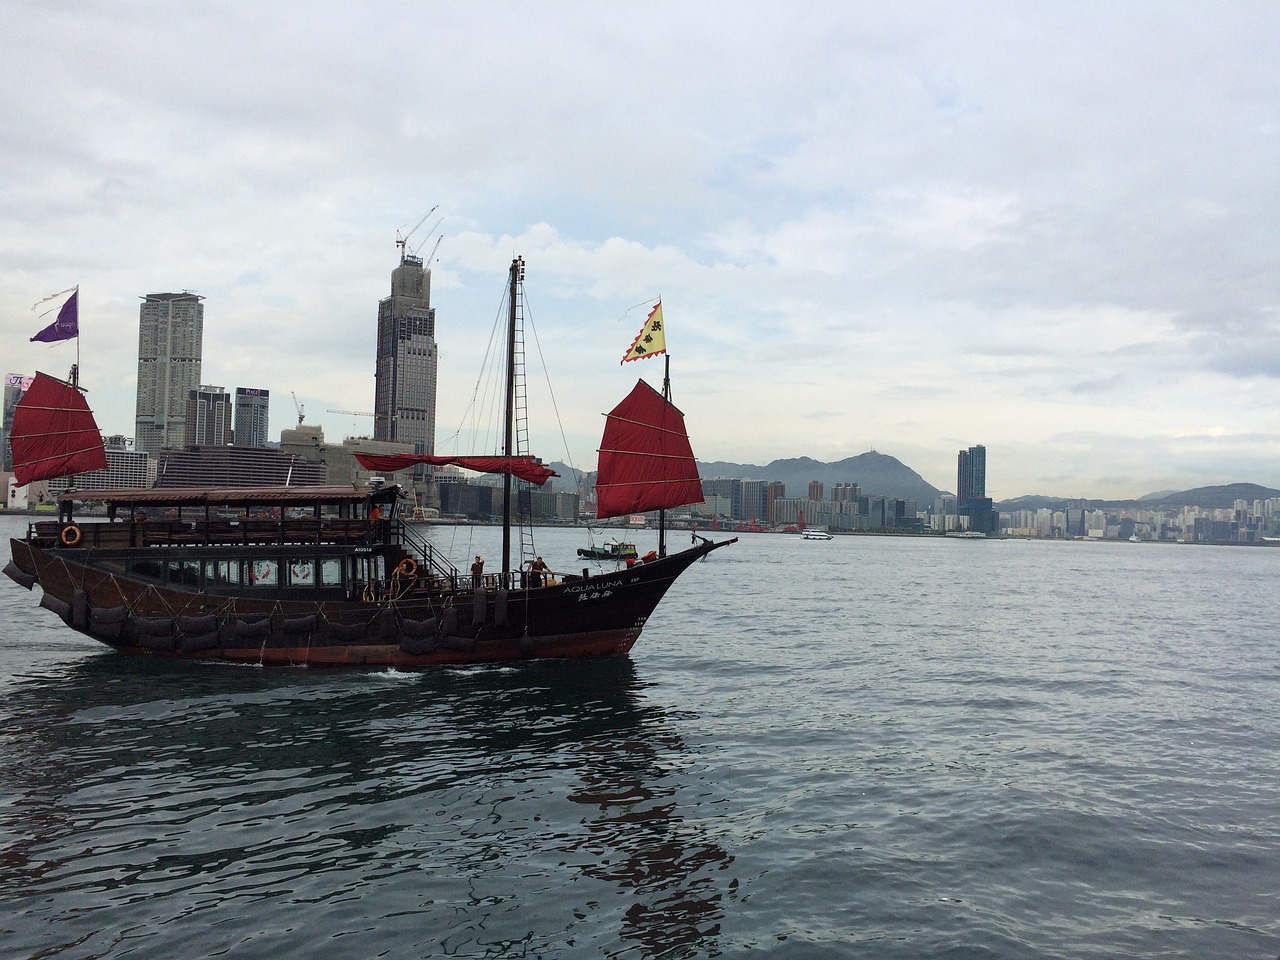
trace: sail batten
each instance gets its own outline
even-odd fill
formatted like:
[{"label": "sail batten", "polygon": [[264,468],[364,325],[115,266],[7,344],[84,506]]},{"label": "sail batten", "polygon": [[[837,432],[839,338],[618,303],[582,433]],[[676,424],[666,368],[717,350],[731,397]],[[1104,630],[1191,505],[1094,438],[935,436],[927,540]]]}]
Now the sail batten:
[{"label": "sail batten", "polygon": [[600,448],[596,486],[597,515],[600,519],[669,508],[702,502],[701,483],[681,411],[640,379],[629,395],[608,414]]},{"label": "sail batten", "polygon": [[15,409],[10,436],[16,483],[22,485],[39,480],[70,476],[106,468],[106,455],[99,429],[82,393],[71,384],[38,372]]},{"label": "sail batten", "polygon": [[355,453],[355,458],[365,469],[391,473],[420,464],[437,466],[454,465],[477,472],[493,474],[506,474],[539,485],[545,484],[548,479],[560,475],[531,457],[475,456],[444,456],[409,454],[381,454]]}]

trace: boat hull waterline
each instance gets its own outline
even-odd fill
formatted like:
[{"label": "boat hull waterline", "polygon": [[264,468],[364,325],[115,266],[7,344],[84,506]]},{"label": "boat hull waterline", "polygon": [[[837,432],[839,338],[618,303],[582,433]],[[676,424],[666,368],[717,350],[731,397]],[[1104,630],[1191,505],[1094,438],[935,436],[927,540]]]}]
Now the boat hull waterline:
[{"label": "boat hull waterline", "polygon": [[[104,569],[121,561],[128,552],[39,546],[27,540],[12,539],[12,562],[4,571],[23,587],[38,584],[45,593],[40,605],[56,613],[70,627],[125,653],[272,665],[354,665],[404,667],[560,658],[596,658],[628,654],[653,611],[674,581],[690,565],[731,540],[704,544],[631,568],[529,588],[504,589],[489,587],[450,591],[421,589],[408,578],[401,579],[394,597],[364,600],[299,600],[212,595]],[[166,560],[181,563],[183,551],[166,551]]]}]

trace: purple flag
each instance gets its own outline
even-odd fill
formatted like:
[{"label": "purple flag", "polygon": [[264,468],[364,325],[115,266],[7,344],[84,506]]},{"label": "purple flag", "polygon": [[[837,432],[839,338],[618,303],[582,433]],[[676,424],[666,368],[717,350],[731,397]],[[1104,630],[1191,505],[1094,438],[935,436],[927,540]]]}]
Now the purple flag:
[{"label": "purple flag", "polygon": [[37,333],[30,341],[53,342],[69,339],[78,336],[78,287],[61,308],[54,323]]}]

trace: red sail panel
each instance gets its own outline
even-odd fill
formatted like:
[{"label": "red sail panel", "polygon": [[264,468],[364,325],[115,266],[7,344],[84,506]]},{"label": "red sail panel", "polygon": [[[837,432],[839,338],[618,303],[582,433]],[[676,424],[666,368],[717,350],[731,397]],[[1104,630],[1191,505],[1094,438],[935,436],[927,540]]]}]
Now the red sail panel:
[{"label": "red sail panel", "polygon": [[560,475],[529,457],[435,456],[408,454],[381,454],[355,453],[355,457],[364,469],[387,473],[391,473],[420,464],[440,466],[453,465],[478,472],[494,474],[509,474],[519,479],[543,486],[548,479]]},{"label": "red sail panel", "polygon": [[22,486],[33,481],[75,475],[107,467],[103,440],[93,415],[79,390],[65,382],[38,372],[15,408],[10,436],[16,483]]},{"label": "red sail panel", "polygon": [[701,483],[681,411],[641,379],[630,394],[608,414],[600,451],[596,485],[597,517],[601,519],[703,502]]}]

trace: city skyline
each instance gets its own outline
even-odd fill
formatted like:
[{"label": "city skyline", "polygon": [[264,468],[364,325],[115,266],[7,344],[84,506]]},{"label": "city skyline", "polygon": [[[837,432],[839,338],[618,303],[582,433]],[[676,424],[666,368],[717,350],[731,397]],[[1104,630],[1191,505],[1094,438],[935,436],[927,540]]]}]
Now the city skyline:
[{"label": "city skyline", "polygon": [[[1280,277],[1270,263],[1280,242],[1280,67],[1269,40],[1280,31],[1280,9],[1271,4],[1133,6],[1060,2],[999,8],[736,5],[607,11],[573,3],[539,14],[539,27],[481,10],[397,10],[395,31],[382,11],[328,3],[227,11],[174,8],[159,22],[147,11],[90,0],[71,9],[10,3],[0,13],[9,46],[0,98],[4,116],[0,325],[8,373],[67,373],[77,348],[28,340],[51,321],[31,304],[79,283],[81,381],[106,433],[133,434],[138,291],[198,289],[218,319],[204,346],[205,379],[293,394],[331,435],[374,430],[330,410],[373,410],[376,347],[371,304],[386,296],[396,234],[438,204],[440,244],[421,247],[440,315],[436,453],[470,453],[467,416],[511,257],[524,256],[534,334],[529,338],[530,384],[552,381],[561,423],[535,416],[550,403],[530,395],[532,447],[542,458],[593,466],[604,412],[640,377],[660,381],[659,361],[618,362],[655,298],[662,296],[675,395],[699,459],[759,462],[802,455],[833,462],[866,450],[889,450],[940,488],[951,485],[956,451],[980,438],[992,453],[988,493],[997,500],[1042,492],[1107,500],[1239,480],[1280,487]],[[271,438],[293,419],[291,403],[271,409]],[[384,68],[396,61],[424,64],[418,76]],[[419,36],[433,38],[431,57],[418,57]]]}]

